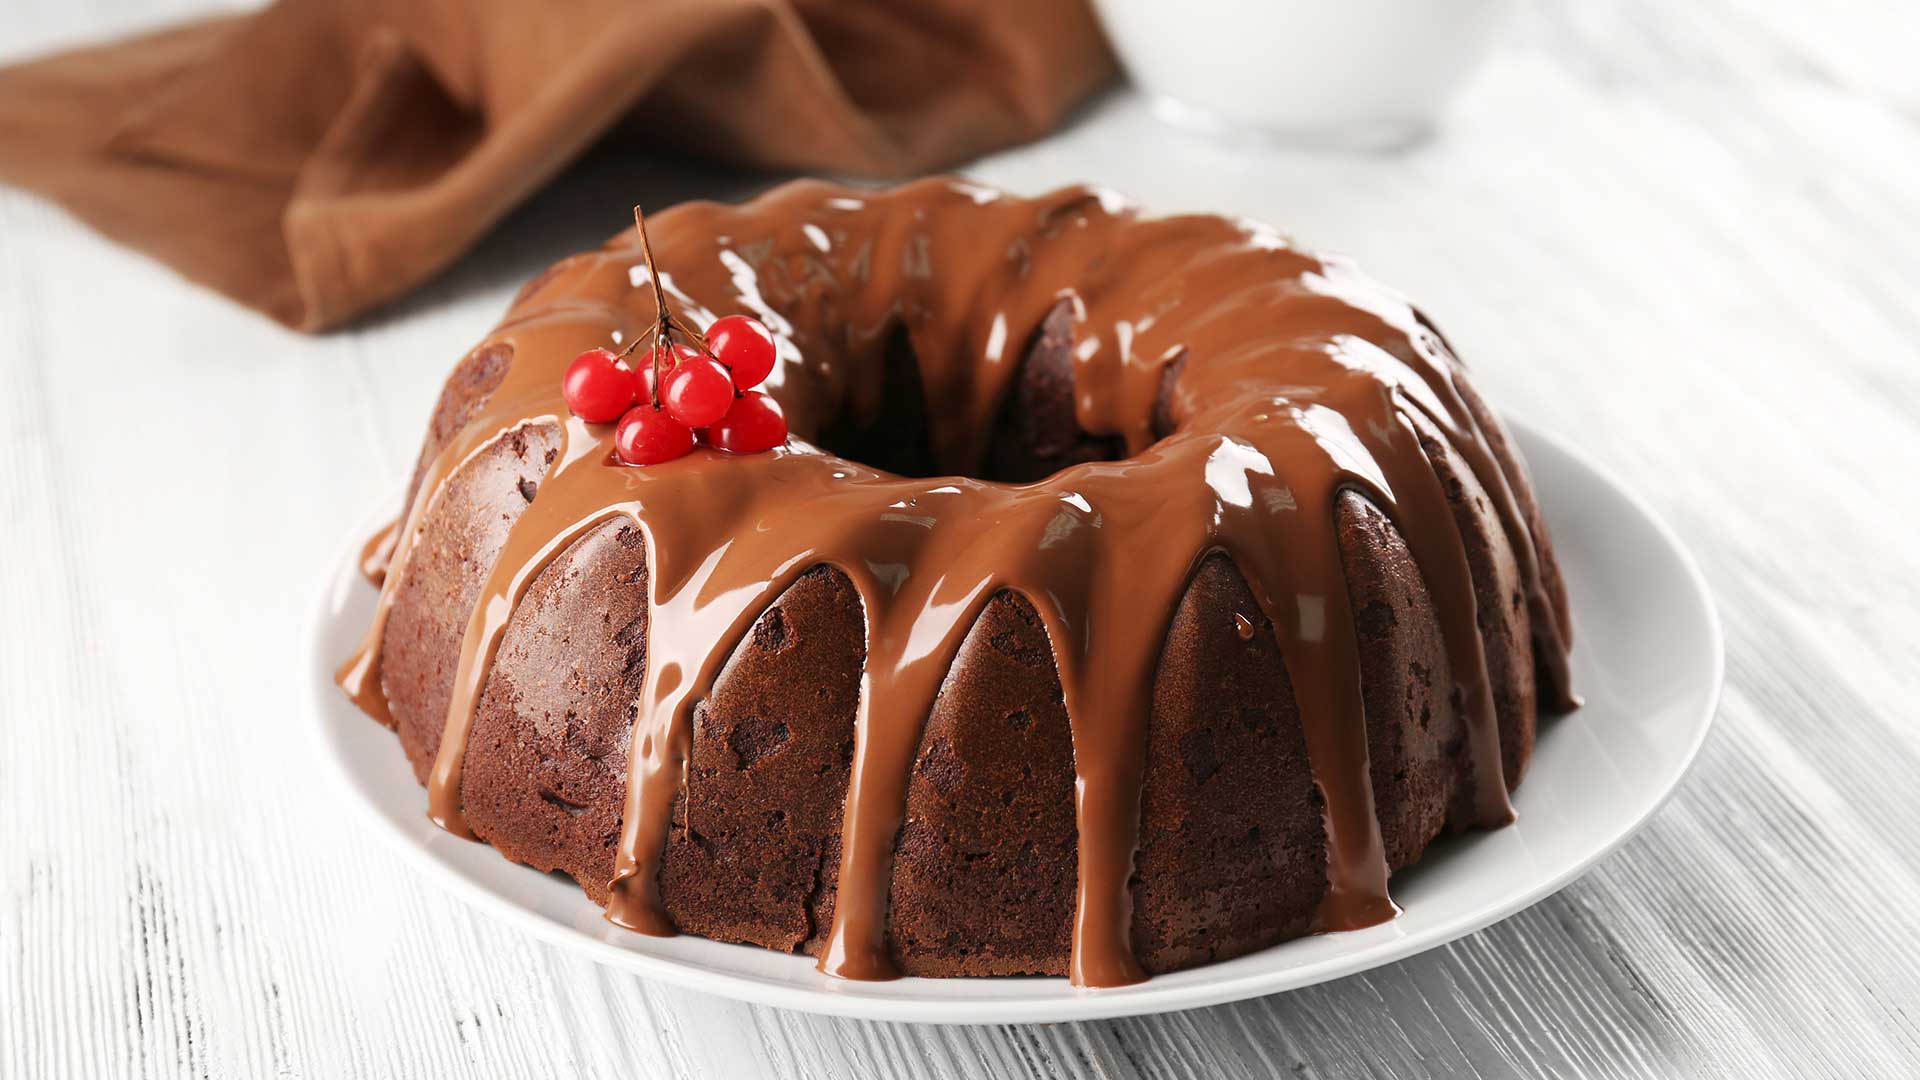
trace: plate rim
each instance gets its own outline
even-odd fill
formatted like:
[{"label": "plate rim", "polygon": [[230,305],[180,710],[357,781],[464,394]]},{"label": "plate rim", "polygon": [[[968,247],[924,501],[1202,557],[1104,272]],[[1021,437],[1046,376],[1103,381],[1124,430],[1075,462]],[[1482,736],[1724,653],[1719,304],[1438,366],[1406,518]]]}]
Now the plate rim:
[{"label": "plate rim", "polygon": [[1504,413],[1501,418],[1524,460],[1533,446],[1542,444],[1569,459],[1631,508],[1652,530],[1680,570],[1687,586],[1685,601],[1703,617],[1710,671],[1701,713],[1671,781],[1638,815],[1569,866],[1501,900],[1378,948],[1341,954],[1299,967],[1245,972],[1230,978],[1153,993],[1151,980],[1114,995],[1100,989],[1076,988],[1036,1001],[902,998],[787,985],[624,948],[527,908],[445,866],[365,797],[343,746],[334,736],[322,702],[337,692],[329,675],[338,659],[321,655],[343,589],[360,578],[342,567],[355,567],[366,536],[388,518],[384,510],[354,524],[326,568],[306,619],[300,651],[303,727],[337,794],[353,807],[353,814],[416,871],[463,902],[546,943],[578,953],[607,966],[682,987],[751,1003],[854,1019],[959,1024],[1096,1020],[1201,1008],[1302,988],[1407,959],[1502,921],[1552,895],[1614,853],[1660,812],[1690,773],[1717,717],[1725,676],[1725,630],[1704,573],[1677,533],[1635,490],[1562,437]]}]

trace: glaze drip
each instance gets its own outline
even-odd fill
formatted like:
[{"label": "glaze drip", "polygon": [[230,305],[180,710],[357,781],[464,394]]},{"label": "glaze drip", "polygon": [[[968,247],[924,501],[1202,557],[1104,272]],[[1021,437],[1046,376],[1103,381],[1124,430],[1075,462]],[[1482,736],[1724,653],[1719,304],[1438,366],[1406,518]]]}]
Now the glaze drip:
[{"label": "glaze drip", "polygon": [[[341,670],[341,684],[371,714],[386,718],[379,667],[386,615],[428,505],[461,462],[516,427],[557,425],[562,447],[487,578],[467,628],[429,795],[433,820],[466,835],[459,798],[467,732],[506,624],[539,570],[597,524],[625,516],[643,532],[649,559],[646,653],[609,919],[645,933],[674,933],[657,884],[674,800],[685,781],[694,707],[754,620],[801,574],[824,563],[843,571],[861,598],[867,638],[834,916],[819,958],[822,970],[856,979],[892,976],[886,913],[894,847],[922,727],[964,637],[993,595],[1011,589],[1032,603],[1054,648],[1072,732],[1080,845],[1070,976],[1077,985],[1118,985],[1145,977],[1130,945],[1132,875],[1155,665],[1175,606],[1204,557],[1222,551],[1235,560],[1274,631],[1300,708],[1313,773],[1324,800],[1329,884],[1315,926],[1348,930],[1392,918],[1387,861],[1371,788],[1357,640],[1335,527],[1336,500],[1360,490],[1400,529],[1433,597],[1468,736],[1477,824],[1495,826],[1512,819],[1466,547],[1431,455],[1452,454],[1486,491],[1521,565],[1529,613],[1558,697],[1566,698],[1564,616],[1542,579],[1535,537],[1443,342],[1405,302],[1337,262],[1295,250],[1262,226],[1205,216],[1147,219],[1109,193],[1078,187],[1029,201],[935,179],[876,194],[800,181],[741,207],[689,203],[650,221],[665,291],[699,327],[719,313],[751,311],[775,330],[782,359],[765,388],[783,404],[796,437],[790,448],[738,458],[703,449],[667,466],[624,468],[610,458],[611,429],[566,416],[559,373],[580,350],[630,341],[654,322],[653,296],[632,234],[557,267],[523,294],[482,347],[511,349],[511,367],[483,408],[428,464],[390,543],[370,543],[366,565],[387,570],[379,609],[364,645]],[[1075,416],[1085,433],[1124,438],[1126,459],[1074,465],[1029,485],[973,480],[1018,365],[1016,348],[1063,298],[1074,313]],[[904,478],[820,451],[809,442],[839,416],[871,414],[890,336],[905,330],[930,403],[928,440],[941,477]]]}]

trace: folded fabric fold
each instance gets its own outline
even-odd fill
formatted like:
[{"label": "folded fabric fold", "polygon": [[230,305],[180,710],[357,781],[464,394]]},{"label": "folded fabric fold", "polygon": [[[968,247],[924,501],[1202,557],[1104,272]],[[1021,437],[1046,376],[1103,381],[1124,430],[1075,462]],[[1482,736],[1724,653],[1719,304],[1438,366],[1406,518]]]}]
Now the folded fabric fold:
[{"label": "folded fabric fold", "polygon": [[593,0],[539,5],[517,0],[283,0],[256,14],[214,19],[0,68],[0,179],[49,195],[106,235],[155,256],[185,275],[300,330],[324,330],[399,296],[449,264],[501,218],[620,122],[672,131],[674,145],[745,165],[884,177],[910,176],[1042,134],[1113,74],[1112,58],[1083,0]]}]

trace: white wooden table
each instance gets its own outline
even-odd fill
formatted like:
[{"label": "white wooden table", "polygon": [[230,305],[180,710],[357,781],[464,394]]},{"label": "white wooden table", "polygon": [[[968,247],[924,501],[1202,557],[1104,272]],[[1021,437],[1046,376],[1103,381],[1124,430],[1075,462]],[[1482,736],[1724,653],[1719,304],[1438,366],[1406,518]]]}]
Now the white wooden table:
[{"label": "white wooden table", "polygon": [[[359,327],[316,340],[287,333],[90,234],[46,202],[0,191],[0,1076],[1102,1076],[1911,1075],[1920,1070],[1920,376],[1920,27],[1911,5],[1704,2],[1541,3],[1435,144],[1385,159],[1237,152],[1157,127],[1136,98],[1113,96],[1052,141],[977,164],[974,175],[1024,191],[1094,178],[1159,208],[1227,210],[1273,220],[1306,242],[1346,251],[1435,312],[1501,406],[1566,434],[1645,493],[1688,540],[1710,578],[1729,631],[1729,683],[1716,730],[1687,785],[1636,841],[1559,895],[1496,927],[1408,962],[1293,994],[1172,1016],[1074,1025],[947,1029],[837,1021],[735,1004],[605,971],[471,914],[378,850],[312,773],[294,692],[302,620],[343,529],[398,483],[442,376],[525,276],[618,227],[631,202],[743,193],[763,182],[597,153],[423,293]],[[198,3],[12,0],[0,17],[0,52],[12,57],[189,12]]]}]

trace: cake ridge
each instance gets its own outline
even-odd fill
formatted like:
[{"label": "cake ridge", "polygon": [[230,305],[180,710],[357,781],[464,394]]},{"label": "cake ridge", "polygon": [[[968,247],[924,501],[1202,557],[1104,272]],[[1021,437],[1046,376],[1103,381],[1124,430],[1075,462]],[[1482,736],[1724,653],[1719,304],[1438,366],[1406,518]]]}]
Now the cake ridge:
[{"label": "cake ridge", "polygon": [[[1544,661],[1564,672],[1561,628],[1510,478],[1455,384],[1452,354],[1409,306],[1334,263],[1301,253],[1256,227],[1212,217],[1144,218],[1106,193],[1076,188],[1025,201],[933,179],[879,195],[817,184],[791,184],[737,210],[705,203],[660,214],[654,228],[680,294],[707,308],[792,309],[778,390],[806,438],[874,365],[872,344],[892,320],[909,327],[929,393],[962,405],[936,419],[933,441],[945,464],[978,455],[1013,370],[988,344],[1033,327],[1062,295],[1075,305],[1076,414],[1088,432],[1124,434],[1131,457],[1072,466],[1034,484],[1008,485],[956,476],[898,478],[805,446],[734,460],[703,449],[668,469],[608,465],[604,435],[559,407],[557,367],[581,348],[630,335],[653,306],[622,246],[570,261],[519,301],[488,343],[513,349],[504,383],[430,463],[397,532],[379,614],[341,681],[377,716],[385,616],[429,503],[460,465],[508,430],[551,423],[562,447],[491,570],[468,624],[430,791],[435,821],[463,835],[460,777],[466,734],[502,634],[527,587],[573,541],[613,516],[628,516],[646,536],[649,577],[647,649],[609,918],[648,933],[673,932],[656,890],[667,824],[692,742],[691,708],[763,609],[813,565],[846,573],[860,597],[868,641],[846,802],[837,905],[820,964],[834,974],[887,976],[887,883],[909,772],[927,714],[962,641],[994,594],[1011,589],[1035,607],[1054,650],[1074,744],[1080,867],[1070,973],[1076,983],[1107,986],[1145,977],[1130,947],[1130,890],[1154,666],[1175,605],[1209,552],[1231,557],[1278,635],[1325,804],[1329,883],[1316,926],[1347,929],[1391,918],[1386,857],[1371,791],[1356,638],[1333,517],[1342,492],[1358,489],[1401,530],[1436,601],[1448,659],[1463,695],[1479,825],[1511,820],[1465,542],[1420,439],[1422,424],[1460,455],[1488,495],[1517,556]],[[1153,438],[1163,370],[1181,355],[1172,432]],[[1187,274],[1150,279],[1123,252],[1183,252]],[[1211,301],[1182,326],[1191,288]]]}]

